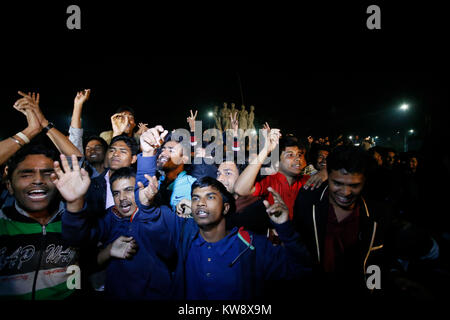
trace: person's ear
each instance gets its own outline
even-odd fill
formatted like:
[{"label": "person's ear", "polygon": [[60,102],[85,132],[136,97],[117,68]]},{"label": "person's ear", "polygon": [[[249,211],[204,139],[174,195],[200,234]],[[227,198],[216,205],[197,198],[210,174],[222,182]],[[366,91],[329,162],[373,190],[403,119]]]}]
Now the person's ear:
[{"label": "person's ear", "polygon": [[137,155],[133,155],[132,158],[131,164],[134,164],[137,160]]},{"label": "person's ear", "polygon": [[9,179],[5,181],[7,182],[5,183],[8,191],[10,195],[14,195],[14,189],[12,188],[12,184],[10,180]]},{"label": "person's ear", "polygon": [[228,203],[224,203],[223,214],[224,215],[226,215],[228,212],[230,208],[230,204]]}]

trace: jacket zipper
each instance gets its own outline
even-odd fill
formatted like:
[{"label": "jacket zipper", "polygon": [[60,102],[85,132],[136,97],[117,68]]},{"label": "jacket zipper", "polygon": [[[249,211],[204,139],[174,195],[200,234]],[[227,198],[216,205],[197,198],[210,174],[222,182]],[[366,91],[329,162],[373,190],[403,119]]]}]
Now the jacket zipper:
[{"label": "jacket zipper", "polygon": [[39,252],[39,256],[37,269],[36,269],[34,278],[33,282],[32,293],[32,300],[35,300],[35,295],[37,279],[41,264],[45,240],[45,237],[47,233],[46,230],[46,225],[42,225],[42,232],[43,238],[42,236],[41,244]]}]

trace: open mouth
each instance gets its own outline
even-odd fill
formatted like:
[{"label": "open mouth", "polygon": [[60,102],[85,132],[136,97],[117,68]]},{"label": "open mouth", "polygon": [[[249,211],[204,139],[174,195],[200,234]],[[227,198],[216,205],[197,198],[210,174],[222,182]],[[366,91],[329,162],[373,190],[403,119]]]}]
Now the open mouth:
[{"label": "open mouth", "polygon": [[120,204],[120,208],[123,213],[127,213],[131,210],[132,204],[131,202],[125,202]]},{"label": "open mouth", "polygon": [[336,200],[341,204],[347,205],[351,203],[352,199],[352,198],[337,196],[336,195]]},{"label": "open mouth", "polygon": [[210,214],[206,211],[201,209],[199,211],[198,209],[195,213],[195,215],[201,218],[207,217]]},{"label": "open mouth", "polygon": [[31,200],[35,201],[39,201],[44,199],[47,198],[49,192],[43,189],[35,189],[28,192],[27,191],[27,195]]}]

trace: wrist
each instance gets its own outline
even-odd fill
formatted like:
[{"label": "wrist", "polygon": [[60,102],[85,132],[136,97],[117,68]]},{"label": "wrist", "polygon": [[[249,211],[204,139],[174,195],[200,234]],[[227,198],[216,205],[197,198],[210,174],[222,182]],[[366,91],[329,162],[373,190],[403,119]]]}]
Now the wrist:
[{"label": "wrist", "polygon": [[36,136],[42,129],[39,127],[28,127],[23,130],[22,129],[22,133],[26,135],[30,140]]},{"label": "wrist", "polygon": [[153,151],[143,151],[142,154],[143,157],[152,157],[156,155],[156,149],[151,150]]},{"label": "wrist", "polygon": [[44,128],[48,126],[50,122],[46,119],[44,117],[44,119],[40,121],[40,123],[43,129]]},{"label": "wrist", "polygon": [[75,200],[69,202],[69,201],[66,202],[68,211],[74,213],[79,212],[83,209],[84,203],[84,196],[81,197]]}]

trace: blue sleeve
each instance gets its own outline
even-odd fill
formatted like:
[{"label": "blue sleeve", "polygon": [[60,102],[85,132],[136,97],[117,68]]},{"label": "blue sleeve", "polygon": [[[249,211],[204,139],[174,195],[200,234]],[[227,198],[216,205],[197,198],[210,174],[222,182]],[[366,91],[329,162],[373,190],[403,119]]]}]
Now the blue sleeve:
[{"label": "blue sleeve", "polygon": [[151,206],[144,206],[139,203],[139,210],[141,210],[143,214],[147,215],[149,219],[151,219],[154,229],[165,231],[170,233],[177,244],[179,243],[179,239],[182,235],[182,231],[183,227],[186,223],[195,223],[192,218],[182,218],[177,215],[170,207],[164,205],[158,207],[150,205]]},{"label": "blue sleeve", "polygon": [[150,176],[155,176],[156,174],[156,162],[157,158],[156,156],[148,157],[143,157],[142,154],[138,154],[137,159],[136,183],[139,181],[143,183],[146,186],[147,179],[144,176],[144,174],[148,174]]},{"label": "blue sleeve", "polygon": [[283,245],[273,246],[269,240],[264,239],[263,250],[259,251],[264,269],[264,276],[265,280],[280,280],[299,279],[310,275],[312,271],[311,257],[306,247],[300,240],[300,236],[295,230],[290,220],[282,224],[274,224],[276,230]]},{"label": "blue sleeve", "polygon": [[105,241],[106,231],[106,225],[107,213],[104,217],[95,220],[93,224],[89,221],[85,203],[83,209],[79,212],[74,213],[65,209],[62,215],[62,235],[63,239],[73,246],[79,246],[88,241],[96,242],[101,241]]}]

